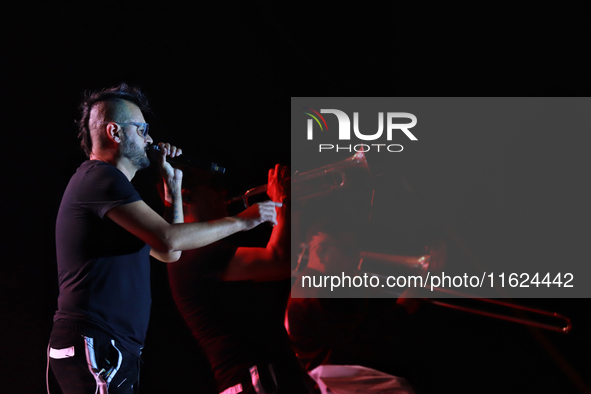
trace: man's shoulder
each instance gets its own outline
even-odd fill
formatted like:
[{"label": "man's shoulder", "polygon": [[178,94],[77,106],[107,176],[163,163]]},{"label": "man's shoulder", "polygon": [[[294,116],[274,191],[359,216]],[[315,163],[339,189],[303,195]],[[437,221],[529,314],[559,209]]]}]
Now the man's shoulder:
[{"label": "man's shoulder", "polygon": [[90,203],[104,205],[110,202],[133,202],[141,199],[135,188],[128,179],[121,171],[111,164],[96,160],[87,160],[80,165],[68,184],[63,200],[79,203]]},{"label": "man's shoulder", "polygon": [[70,182],[71,186],[78,187],[81,185],[92,186],[93,184],[100,183],[104,184],[105,181],[130,183],[126,176],[116,167],[108,163],[97,160],[87,160],[80,165],[75,173],[72,177]]},{"label": "man's shoulder", "polygon": [[87,174],[94,172],[99,172],[108,174],[110,173],[116,176],[120,175],[125,176],[118,168],[106,162],[98,160],[87,160],[81,164],[78,169],[76,173]]}]

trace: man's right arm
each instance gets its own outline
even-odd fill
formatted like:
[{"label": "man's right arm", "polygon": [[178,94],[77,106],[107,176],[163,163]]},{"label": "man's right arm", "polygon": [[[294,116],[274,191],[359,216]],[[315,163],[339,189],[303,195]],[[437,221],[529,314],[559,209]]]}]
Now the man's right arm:
[{"label": "man's right arm", "polygon": [[153,248],[162,252],[167,253],[198,248],[212,243],[240,231],[249,230],[264,222],[269,222],[277,225],[275,208],[282,205],[271,201],[256,204],[236,216],[207,222],[184,223],[172,224],[167,222],[144,202],[140,200],[135,202],[118,206],[111,209],[106,213],[107,217],[148,244]]}]

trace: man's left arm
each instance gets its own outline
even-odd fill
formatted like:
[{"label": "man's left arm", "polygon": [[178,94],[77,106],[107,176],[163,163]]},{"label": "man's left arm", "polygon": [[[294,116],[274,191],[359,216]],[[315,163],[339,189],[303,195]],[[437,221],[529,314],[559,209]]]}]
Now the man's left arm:
[{"label": "man's left arm", "polygon": [[[182,197],[182,178],[183,174],[181,170],[172,168],[171,164],[166,162],[166,156],[174,157],[179,155],[183,152],[172,145],[160,143],[162,153],[159,159],[159,163],[161,174],[163,178],[164,188],[164,210],[163,217],[169,223],[183,223],[184,219]],[[163,262],[169,263],[177,261],[181,256],[181,251],[177,251],[164,253],[152,248],[150,252],[151,256]]]}]

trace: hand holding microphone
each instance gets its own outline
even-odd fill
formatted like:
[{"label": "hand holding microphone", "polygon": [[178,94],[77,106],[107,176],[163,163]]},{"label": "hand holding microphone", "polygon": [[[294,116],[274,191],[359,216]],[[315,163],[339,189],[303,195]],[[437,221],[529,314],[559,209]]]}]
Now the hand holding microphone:
[{"label": "hand holding microphone", "polygon": [[[185,155],[179,156],[179,153],[174,156],[167,157],[167,161],[173,164],[199,169],[211,172],[211,173],[224,174],[226,169],[222,167],[215,163],[205,160],[190,156]],[[148,147],[148,157],[153,161],[157,161],[161,153],[161,147],[162,143],[156,145],[152,145]]]},{"label": "hand holding microphone", "polygon": [[[168,143],[163,143],[161,142],[152,149],[153,152],[159,151],[158,161],[160,168],[160,172],[164,182],[165,201],[172,204],[173,196],[182,196],[182,182],[183,172],[179,169],[173,168],[170,163],[167,162],[167,156],[171,161],[182,154],[182,150]],[[153,160],[149,153],[150,160]]]}]

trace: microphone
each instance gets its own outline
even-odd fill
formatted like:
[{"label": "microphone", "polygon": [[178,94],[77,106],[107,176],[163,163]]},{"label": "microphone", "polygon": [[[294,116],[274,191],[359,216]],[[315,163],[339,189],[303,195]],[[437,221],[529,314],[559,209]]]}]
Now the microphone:
[{"label": "microphone", "polygon": [[[214,174],[224,174],[226,169],[213,162],[189,156],[182,154],[183,155],[174,158],[166,157],[166,160],[171,163],[207,171]],[[157,162],[161,153],[160,146],[156,145],[151,145],[148,147],[147,154],[149,159],[154,162]]]}]

